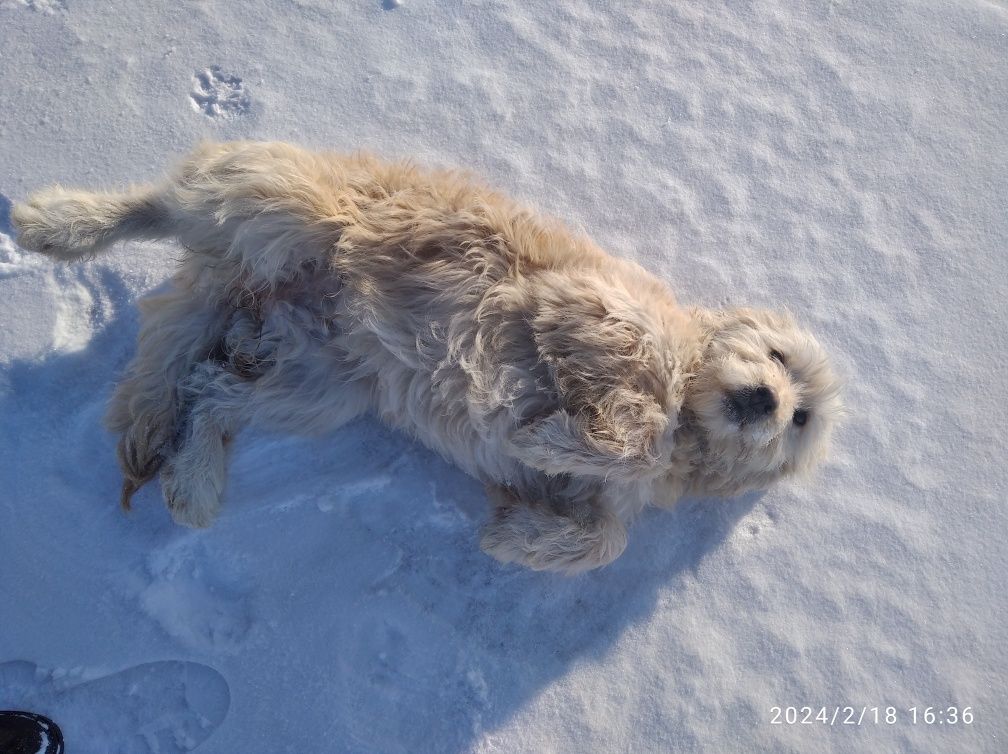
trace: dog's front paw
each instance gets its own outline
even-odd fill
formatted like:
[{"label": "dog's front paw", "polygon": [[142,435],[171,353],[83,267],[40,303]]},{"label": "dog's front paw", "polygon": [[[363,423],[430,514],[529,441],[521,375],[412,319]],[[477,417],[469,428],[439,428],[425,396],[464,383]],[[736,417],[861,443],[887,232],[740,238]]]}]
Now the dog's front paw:
[{"label": "dog's front paw", "polygon": [[518,563],[534,570],[546,570],[572,574],[589,570],[608,564],[617,558],[626,547],[627,535],[625,527],[614,515],[596,511],[591,517],[580,515],[572,518],[557,515],[548,510],[521,505],[497,508],[492,520],[484,527],[481,539],[481,549],[499,561],[506,563]]}]

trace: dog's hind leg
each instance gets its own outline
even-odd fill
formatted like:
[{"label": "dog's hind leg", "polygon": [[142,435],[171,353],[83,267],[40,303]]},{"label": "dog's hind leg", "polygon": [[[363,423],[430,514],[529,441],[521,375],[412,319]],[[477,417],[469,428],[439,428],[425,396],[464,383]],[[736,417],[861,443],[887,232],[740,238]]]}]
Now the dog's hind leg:
[{"label": "dog's hind leg", "polygon": [[497,485],[487,485],[488,494],[495,508],[492,520],[484,527],[481,539],[482,550],[503,563],[515,562],[535,570],[546,570],[574,574],[609,564],[620,555],[626,546],[627,534],[623,522],[595,498],[585,497],[561,503],[562,511],[558,510],[557,501],[538,500],[529,502],[521,499],[513,490]]},{"label": "dog's hind leg", "polygon": [[228,440],[247,424],[307,434],[327,432],[364,413],[370,405],[374,387],[369,377],[343,378],[347,369],[352,367],[345,353],[328,336],[333,334],[318,326],[318,312],[275,301],[264,310],[230,309],[219,346],[180,380],[177,392],[177,431],[160,473],[166,501],[176,522],[199,527],[208,526],[218,513],[225,480]]},{"label": "dog's hind leg", "polygon": [[241,426],[244,407],[249,403],[254,383],[228,371],[219,363],[205,361],[195,366],[191,373],[179,386],[179,428],[170,453],[161,468],[161,482],[166,502],[176,522],[189,526],[202,528],[210,525],[218,513],[226,479],[227,451],[228,441]]},{"label": "dog's hind leg", "polygon": [[[174,519],[179,523],[195,527],[209,527],[218,513],[225,484],[228,441],[246,424],[311,433],[331,430],[362,414],[368,408],[371,388],[367,381],[344,382],[335,377],[335,370],[316,375],[310,368],[311,358],[302,364],[303,370],[272,369],[267,361],[263,374],[245,374],[234,371],[237,366],[248,362],[240,352],[233,352],[226,363],[208,361],[198,364],[179,388],[180,426],[173,453],[166,459],[161,469],[161,482],[166,501]],[[327,364],[321,349],[314,354],[320,357],[318,365]]]},{"label": "dog's hind leg", "polygon": [[220,340],[227,317],[227,310],[189,289],[183,280],[176,280],[176,287],[140,300],[142,316],[137,353],[129,366],[125,377],[116,387],[104,422],[111,431],[120,434],[118,457],[124,476],[121,504],[128,509],[131,495],[156,474],[166,457],[172,454],[181,411],[178,395],[179,383],[190,374],[195,364],[205,360]]}]

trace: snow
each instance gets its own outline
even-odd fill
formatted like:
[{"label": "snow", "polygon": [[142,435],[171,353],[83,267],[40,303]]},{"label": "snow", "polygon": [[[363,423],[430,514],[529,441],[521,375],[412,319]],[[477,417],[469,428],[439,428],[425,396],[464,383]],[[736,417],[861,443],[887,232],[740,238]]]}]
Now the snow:
[{"label": "snow", "polygon": [[[1005,751],[1008,734],[1005,511],[1008,195],[1008,5],[981,0],[671,3],[252,0],[244,3],[0,0],[0,692],[0,708],[30,708],[57,720],[72,752],[536,751]],[[109,188],[149,179],[200,138],[272,138],[467,167],[668,279],[686,303],[789,307],[821,337],[846,377],[849,414],[831,461],[815,478],[735,501],[692,501],[637,522],[626,554],[607,569],[571,579],[500,566],[478,552],[477,530],[486,513],[480,486],[424,448],[368,419],[316,440],[247,432],[236,443],[224,513],[213,529],[196,533],[173,525],[154,485],[139,493],[131,516],[120,513],[113,438],[100,425],[105,403],[134,348],[138,298],[162,284],[173,267],[170,245],[133,245],[79,267],[58,267],[18,250],[10,239],[9,205],[48,183]],[[896,707],[897,723],[774,725],[771,707]],[[973,724],[913,724],[910,707],[972,707]]]}]

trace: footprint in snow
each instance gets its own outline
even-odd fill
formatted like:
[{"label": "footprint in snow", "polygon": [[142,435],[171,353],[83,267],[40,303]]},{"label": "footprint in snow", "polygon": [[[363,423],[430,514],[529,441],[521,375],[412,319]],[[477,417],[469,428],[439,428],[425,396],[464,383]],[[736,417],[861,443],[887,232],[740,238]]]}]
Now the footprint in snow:
[{"label": "footprint in snow", "polygon": [[254,618],[248,587],[241,575],[225,562],[214,557],[195,539],[186,538],[157,549],[148,558],[149,581],[138,596],[142,610],[168,634],[185,646],[193,649],[222,652],[232,651],[243,645],[254,624]]},{"label": "footprint in snow", "polygon": [[215,119],[230,119],[246,114],[251,110],[251,99],[240,77],[223,72],[219,66],[212,66],[207,69],[195,72],[192,79],[193,85],[190,95],[191,102],[196,111]]},{"label": "footprint in snow", "polygon": [[25,709],[43,714],[55,721],[62,731],[68,752],[100,751],[104,754],[142,754],[148,752],[175,754],[191,751],[209,737],[225,718],[230,705],[229,685],[221,674],[209,666],[194,662],[166,661],[141,664],[104,677],[83,681],[60,670],[44,670],[27,661],[0,662],[0,709]]}]

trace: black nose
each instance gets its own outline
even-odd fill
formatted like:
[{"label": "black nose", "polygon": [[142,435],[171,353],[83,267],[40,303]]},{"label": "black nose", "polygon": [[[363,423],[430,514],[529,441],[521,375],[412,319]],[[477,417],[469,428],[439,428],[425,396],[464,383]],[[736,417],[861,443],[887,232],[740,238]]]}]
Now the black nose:
[{"label": "black nose", "polygon": [[728,397],[728,412],[730,417],[738,421],[756,421],[761,420],[775,412],[778,406],[777,397],[771,389],[765,386],[744,388],[730,393]]}]

